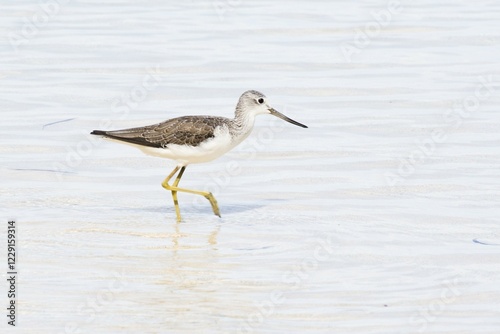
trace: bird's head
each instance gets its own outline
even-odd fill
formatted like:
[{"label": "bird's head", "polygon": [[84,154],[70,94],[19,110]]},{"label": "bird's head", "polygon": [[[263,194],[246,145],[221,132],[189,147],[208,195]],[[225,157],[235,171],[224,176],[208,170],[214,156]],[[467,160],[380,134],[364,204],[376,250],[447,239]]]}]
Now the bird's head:
[{"label": "bird's head", "polygon": [[240,97],[236,109],[236,114],[250,114],[254,116],[261,114],[270,114],[282,119],[292,124],[306,128],[307,126],[293,120],[282,114],[270,106],[267,97],[263,94],[257,91],[253,90],[245,91]]}]

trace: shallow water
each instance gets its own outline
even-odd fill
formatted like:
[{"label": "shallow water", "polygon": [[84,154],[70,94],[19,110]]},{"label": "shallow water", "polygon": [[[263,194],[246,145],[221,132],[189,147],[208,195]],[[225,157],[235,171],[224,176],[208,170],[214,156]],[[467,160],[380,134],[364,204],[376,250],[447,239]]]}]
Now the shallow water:
[{"label": "shallow water", "polygon": [[[500,329],[499,292],[500,140],[500,34],[500,4],[490,1],[399,2],[398,7],[382,1],[346,2],[223,1],[168,4],[160,1],[120,1],[48,1],[47,8],[36,2],[6,2],[1,5],[0,86],[2,109],[0,128],[2,220],[16,219],[18,250],[18,330],[24,333],[124,332],[171,333],[497,333]],[[263,91],[278,110],[310,127],[306,130],[267,116],[259,117],[253,134],[238,148],[212,163],[189,166],[182,181],[184,187],[214,191],[223,217],[214,217],[206,199],[179,193],[183,222],[176,223],[171,196],[159,185],[176,163],[145,156],[138,150],[89,136],[92,129],[139,126],[190,113],[230,116],[240,94],[249,88]]]}]

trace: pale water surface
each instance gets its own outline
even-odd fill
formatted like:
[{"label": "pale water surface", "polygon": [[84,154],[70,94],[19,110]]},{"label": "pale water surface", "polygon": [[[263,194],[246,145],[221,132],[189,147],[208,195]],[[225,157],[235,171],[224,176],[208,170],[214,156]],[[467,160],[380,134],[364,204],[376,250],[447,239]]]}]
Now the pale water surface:
[{"label": "pale water surface", "polygon": [[[16,219],[18,232],[18,314],[16,332],[25,333],[500,333],[500,3],[493,1],[395,1],[260,1],[48,1],[2,1],[0,13],[0,126],[1,220]],[[221,208],[222,220],[214,216],[206,199],[179,194],[184,223],[176,223],[171,196],[159,185],[176,163],[143,155],[139,150],[89,136],[91,129],[139,126],[182,115],[205,114],[231,116],[239,94],[248,89],[264,91],[276,109],[309,126],[306,130],[267,116],[259,117],[253,135],[238,148],[213,163],[189,166],[181,183],[188,188],[213,190]],[[7,304],[6,285],[1,285],[2,306]],[[2,331],[11,330],[2,311]],[[6,228],[0,229],[4,243]]]}]

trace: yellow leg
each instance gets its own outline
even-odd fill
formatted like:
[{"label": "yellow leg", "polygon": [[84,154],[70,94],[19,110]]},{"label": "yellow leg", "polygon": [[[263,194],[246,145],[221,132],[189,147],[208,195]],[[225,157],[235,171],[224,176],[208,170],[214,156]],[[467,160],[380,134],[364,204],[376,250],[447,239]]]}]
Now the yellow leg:
[{"label": "yellow leg", "polygon": [[[172,195],[176,212],[177,220],[179,223],[181,220],[180,209],[178,204],[177,191],[172,190]],[[175,181],[173,183],[172,188],[177,188],[177,187],[184,172],[186,167],[184,166],[182,167],[181,167],[180,171],[177,176]]]},{"label": "yellow leg", "polygon": [[[177,196],[177,192],[184,192],[188,193],[201,195],[208,199],[212,207],[214,214],[221,217],[217,202],[212,193],[203,191],[191,190],[189,189],[179,188],[178,185],[186,167],[185,166],[181,167],[177,166],[162,183],[162,186],[166,189],[171,191],[173,197],[175,209],[176,211],[177,221],[181,221],[180,209],[179,208]],[[169,180],[176,174],[179,169],[181,169],[176,179],[172,185],[168,184]]]},{"label": "yellow leg", "polygon": [[[171,178],[176,174],[180,167],[176,166],[174,169],[166,178],[162,183],[162,187],[163,187],[168,190],[171,190],[171,186],[168,183]],[[180,210],[178,204],[177,197],[177,193],[173,191],[172,190],[172,194],[174,201],[174,205],[176,213],[177,221],[180,222],[181,220]],[[176,179],[177,183],[179,182]]]}]

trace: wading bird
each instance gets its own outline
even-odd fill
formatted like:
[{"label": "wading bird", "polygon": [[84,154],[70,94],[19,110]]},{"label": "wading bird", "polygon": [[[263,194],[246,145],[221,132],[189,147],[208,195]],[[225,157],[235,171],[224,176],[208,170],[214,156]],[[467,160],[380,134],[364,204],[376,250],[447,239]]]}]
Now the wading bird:
[{"label": "wading bird", "polygon": [[[136,146],[146,154],[176,160],[178,164],[162,183],[163,187],[172,193],[176,213],[177,221],[182,221],[178,203],[177,192],[183,192],[201,195],[208,199],[212,207],[214,214],[220,217],[220,213],[217,202],[211,192],[186,189],[178,187],[181,178],[188,164],[208,162],[221,156],[239,144],[248,137],[253,128],[255,117],[260,114],[270,114],[301,127],[306,128],[308,127],[287,117],[271,107],[265,95],[255,90],[249,90],[242,94],[237,104],[234,118],[210,116],[185,116],[171,119],[157,124],[141,127],[111,131],[93,130],[91,134],[100,135],[108,139]],[[177,174],[172,184],[168,182]]]}]

